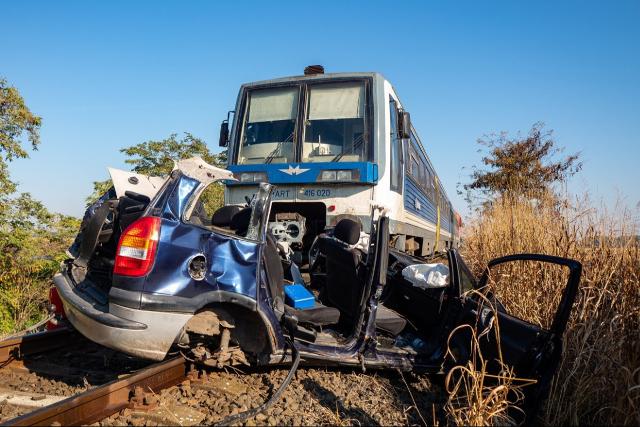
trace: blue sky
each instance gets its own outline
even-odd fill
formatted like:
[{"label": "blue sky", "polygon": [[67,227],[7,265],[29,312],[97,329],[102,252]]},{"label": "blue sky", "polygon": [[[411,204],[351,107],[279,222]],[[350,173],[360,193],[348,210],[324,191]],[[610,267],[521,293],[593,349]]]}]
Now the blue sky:
[{"label": "blue sky", "polygon": [[585,170],[571,182],[573,192],[588,192],[610,204],[620,192],[631,207],[640,202],[640,24],[640,2],[512,2],[246,2],[54,2],[14,1],[1,4],[0,74],[21,91],[32,111],[43,117],[41,148],[28,159],[11,163],[12,179],[52,210],[80,216],[93,181],[107,178],[106,166],[125,167],[119,148],[189,130],[216,149],[219,124],[234,103],[240,83],[301,73],[305,65],[320,63],[329,71],[379,71],[392,81],[407,109],[455,206],[464,212],[465,204],[456,194],[456,183],[467,178],[470,166],[479,162],[476,138],[493,131],[527,131],[535,121],[544,121],[568,153],[581,151]]}]

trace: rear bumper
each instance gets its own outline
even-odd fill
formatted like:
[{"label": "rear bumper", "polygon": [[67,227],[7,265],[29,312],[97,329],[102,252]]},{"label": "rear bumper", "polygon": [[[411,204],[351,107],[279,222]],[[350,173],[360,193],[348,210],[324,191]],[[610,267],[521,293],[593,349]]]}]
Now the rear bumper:
[{"label": "rear bumper", "polygon": [[112,303],[107,305],[98,303],[90,294],[76,288],[73,282],[66,272],[56,274],[54,278],[54,283],[62,300],[66,317],[77,330],[89,339],[107,347],[136,356],[154,360],[162,360],[174,342],[179,339],[185,324],[193,315],[189,313],[173,313],[154,311],[140,310]]}]

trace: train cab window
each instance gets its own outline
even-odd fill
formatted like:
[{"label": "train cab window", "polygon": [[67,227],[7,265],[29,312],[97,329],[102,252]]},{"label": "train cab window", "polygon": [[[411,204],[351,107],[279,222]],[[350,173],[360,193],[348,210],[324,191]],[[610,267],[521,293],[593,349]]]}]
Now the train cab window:
[{"label": "train cab window", "polygon": [[361,82],[321,83],[308,86],[307,108],[305,122],[302,155],[302,162],[333,162],[337,161],[350,162],[367,161],[369,150],[369,135],[367,131],[367,109],[365,83]]},{"label": "train cab window", "polygon": [[298,106],[299,88],[295,87],[256,89],[248,92],[238,154],[238,164],[277,163],[284,163],[293,162],[295,158],[294,145]]},{"label": "train cab window", "polygon": [[402,193],[402,142],[399,137],[398,128],[398,112],[396,103],[394,99],[390,97],[389,105],[390,121],[390,164],[390,189],[395,192]]}]

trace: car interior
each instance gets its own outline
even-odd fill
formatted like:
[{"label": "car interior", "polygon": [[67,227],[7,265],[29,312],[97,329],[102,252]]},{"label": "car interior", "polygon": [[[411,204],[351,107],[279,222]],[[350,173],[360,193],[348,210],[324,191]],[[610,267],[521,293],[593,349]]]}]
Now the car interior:
[{"label": "car interior", "polygon": [[[268,233],[264,256],[264,264],[270,290],[275,299],[274,306],[290,316],[295,316],[300,332],[299,338],[312,343],[338,345],[349,340],[357,330],[358,323],[368,295],[367,289],[369,276],[365,252],[355,246],[360,237],[361,224],[346,218],[338,222],[331,232],[321,234],[317,239],[318,257],[323,260],[309,267],[309,279],[303,284],[314,296],[313,308],[297,309],[285,303],[284,287],[294,282],[298,267],[281,252],[274,237]],[[376,325],[379,346],[391,348],[405,347],[408,352],[429,352],[429,347],[412,348],[411,343],[417,338],[425,342],[436,332],[441,325],[448,288],[422,289],[415,286],[402,276],[402,270],[408,265],[425,263],[424,259],[412,256],[390,249],[387,273],[387,283],[381,296],[376,315]],[[233,206],[226,206],[217,210],[211,219],[212,226],[239,235],[246,233],[252,208]],[[448,266],[446,257],[431,262],[440,262]]]},{"label": "car interior", "polygon": [[81,228],[71,249],[76,251],[72,270],[77,283],[83,282],[86,274],[90,280],[85,282],[85,286],[94,286],[105,292],[109,290],[117,245],[121,234],[129,225],[142,216],[150,201],[149,197],[127,190],[124,195],[116,200],[115,193],[111,194],[112,198],[105,200],[95,208],[95,214],[82,221]]},{"label": "car interior", "polygon": [[[268,233],[263,258],[269,288],[277,311],[296,318],[300,332],[299,338],[313,343],[338,345],[348,341],[358,329],[358,325],[369,294],[368,289],[369,269],[367,265],[367,254],[356,246],[360,237],[361,224],[345,217],[332,230],[317,237],[318,259],[323,260],[309,267],[307,279],[302,283],[314,296],[313,307],[298,309],[286,303],[284,287],[295,282],[300,283],[298,266],[290,260],[278,245],[276,239]],[[446,299],[447,288],[435,289],[420,289],[402,277],[402,270],[408,265],[425,263],[424,259],[418,258],[390,249],[386,285],[380,298],[375,320],[379,346],[397,349],[406,337],[429,338],[440,325]],[[86,256],[93,253],[90,269],[94,284],[109,286],[108,273],[112,267],[115,245],[123,229],[142,214],[149,202],[148,198],[128,191],[124,197],[103,204],[84,227],[89,228],[101,227],[101,233],[82,233],[93,238],[82,241],[76,263],[83,263]],[[217,209],[210,218],[205,218],[204,209],[195,208],[188,222],[209,229],[243,237],[248,231],[252,208],[229,205]],[[115,231],[107,226],[109,215],[117,216],[119,225]],[[407,351],[415,351],[410,345],[406,345]]]}]

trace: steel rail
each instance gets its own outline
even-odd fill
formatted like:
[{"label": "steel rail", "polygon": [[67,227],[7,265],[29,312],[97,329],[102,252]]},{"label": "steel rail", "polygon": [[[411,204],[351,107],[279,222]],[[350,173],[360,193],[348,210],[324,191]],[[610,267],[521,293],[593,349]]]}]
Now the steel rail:
[{"label": "steel rail", "polygon": [[58,329],[15,337],[0,341],[0,368],[5,367],[13,362],[22,358],[27,355],[39,353],[61,347],[69,343],[76,333],[74,329],[63,327]]},{"label": "steel rail", "polygon": [[186,377],[188,363],[183,357],[178,357],[148,367],[123,379],[119,379],[68,398],[57,403],[4,422],[4,425],[26,426],[45,425],[74,425],[91,424],[101,420],[129,406],[131,397],[136,387],[141,387],[146,391],[150,389],[155,393],[161,390],[181,383]]}]

